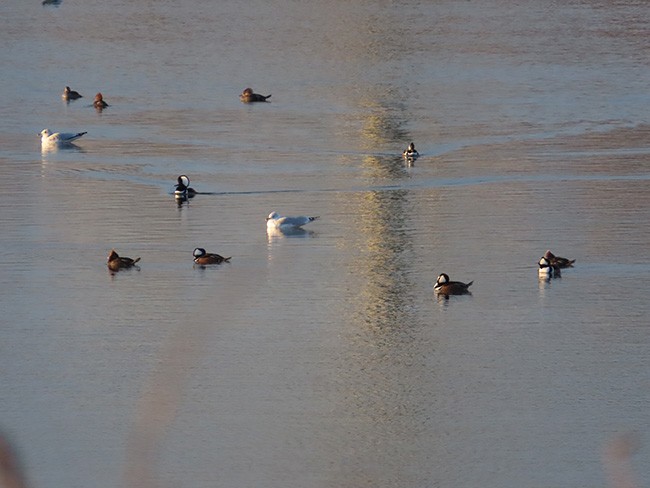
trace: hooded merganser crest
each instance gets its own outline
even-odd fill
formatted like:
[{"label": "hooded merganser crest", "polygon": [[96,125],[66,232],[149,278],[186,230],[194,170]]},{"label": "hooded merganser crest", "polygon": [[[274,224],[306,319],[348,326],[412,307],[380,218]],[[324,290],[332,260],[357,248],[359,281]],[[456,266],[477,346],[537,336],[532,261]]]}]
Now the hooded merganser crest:
[{"label": "hooded merganser crest", "polygon": [[281,216],[276,212],[271,212],[266,219],[267,223],[267,231],[280,230],[294,230],[299,229],[303,226],[319,218],[319,216],[297,216],[293,217],[287,216]]},{"label": "hooded merganser crest", "polygon": [[103,99],[103,95],[99,92],[100,93],[97,93],[94,99],[93,105],[96,109],[101,110],[109,106]]},{"label": "hooded merganser crest", "polygon": [[207,253],[204,248],[197,248],[193,251],[194,261],[195,263],[201,265],[220,264],[224,262],[229,262],[232,257],[224,257],[218,254],[212,253]]},{"label": "hooded merganser crest", "polygon": [[69,86],[66,86],[62,95],[62,98],[67,101],[82,98],[82,95],[77,92],[78,91],[71,90]]},{"label": "hooded merganser crest", "polygon": [[197,193],[193,188],[189,187],[190,181],[189,177],[185,175],[180,175],[177,179],[177,185],[175,185],[176,190],[175,190],[174,194],[176,198],[193,198]]},{"label": "hooded merganser crest", "polygon": [[50,133],[49,129],[45,129],[40,132],[42,146],[47,147],[56,146],[63,147],[67,146],[74,147],[74,143],[73,145],[72,142],[86,134],[88,132],[70,133],[59,133],[61,132]]},{"label": "hooded merganser crest", "polygon": [[245,103],[256,102],[264,102],[273,95],[266,96],[254,93],[252,88],[246,88],[240,96],[240,100]]},{"label": "hooded merganser crest", "polygon": [[114,271],[118,271],[121,269],[127,269],[135,266],[140,261],[140,257],[133,259],[126,257],[120,257],[114,249],[112,249],[108,256],[107,263],[110,270]]},{"label": "hooded merganser crest", "polygon": [[403,156],[408,159],[414,159],[418,157],[419,155],[418,151],[416,150],[413,142],[411,142],[408,146],[406,150],[403,151]]},{"label": "hooded merganser crest", "polygon": [[538,267],[538,273],[540,277],[553,278],[561,277],[560,268],[552,263],[552,262],[544,256],[538,262],[539,269]]},{"label": "hooded merganser crest", "polygon": [[550,250],[547,250],[544,255],[544,256],[550,263],[553,267],[558,268],[564,268],[573,267],[573,263],[577,260],[571,260],[566,258],[560,257],[555,256]]},{"label": "hooded merganser crest", "polygon": [[473,280],[468,283],[464,283],[455,281],[450,281],[448,274],[443,273],[438,276],[435,286],[434,284],[434,292],[445,296],[452,295],[456,295],[470,294],[472,293],[467,289],[473,284]]}]

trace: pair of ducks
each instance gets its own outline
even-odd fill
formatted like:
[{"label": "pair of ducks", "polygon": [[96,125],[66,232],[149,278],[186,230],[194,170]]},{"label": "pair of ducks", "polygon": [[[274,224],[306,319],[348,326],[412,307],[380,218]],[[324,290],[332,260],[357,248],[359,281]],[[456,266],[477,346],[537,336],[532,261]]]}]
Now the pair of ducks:
[{"label": "pair of ducks", "polygon": [[[78,91],[71,90],[69,86],[66,86],[61,97],[66,101],[76,100],[83,97]],[[93,104],[94,108],[101,110],[110,106],[104,101],[102,93],[98,92],[95,96]]]},{"label": "pair of ducks", "polygon": [[[129,269],[134,267],[140,269],[137,265],[141,258],[139,257],[135,259],[127,257],[119,256],[113,248],[108,256],[107,261],[108,268],[112,271],[119,271],[123,269]],[[206,265],[219,264],[230,261],[231,257],[224,257],[215,253],[207,253],[204,248],[197,248],[193,251],[194,263],[202,266]]]},{"label": "pair of ducks", "polygon": [[[562,257],[556,256],[548,249],[538,263],[539,267],[539,275],[545,277],[560,277],[560,269],[572,267],[576,260],[573,260]],[[461,295],[470,293],[469,288],[474,282],[464,283],[450,280],[447,274],[443,273],[438,276],[434,289],[436,293],[447,297],[450,295]]]},{"label": "pair of ducks", "polygon": [[554,278],[561,277],[561,269],[572,267],[575,259],[571,260],[566,258],[556,256],[548,249],[540,259],[538,263],[539,268],[538,269],[539,276],[545,278]]}]

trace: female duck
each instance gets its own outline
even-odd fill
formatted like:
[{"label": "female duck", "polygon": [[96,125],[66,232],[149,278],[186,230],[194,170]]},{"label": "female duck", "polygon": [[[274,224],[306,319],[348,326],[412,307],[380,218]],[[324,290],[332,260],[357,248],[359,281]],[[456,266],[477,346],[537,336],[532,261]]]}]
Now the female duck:
[{"label": "female duck", "polygon": [[577,260],[572,260],[565,258],[556,256],[549,250],[547,250],[544,255],[544,259],[545,257],[553,267],[560,268],[564,268],[573,267],[573,263]]},{"label": "female duck", "polygon": [[266,102],[269,97],[270,99],[271,94],[267,96],[261,95],[253,92],[253,88],[246,88],[240,96],[240,100],[244,103],[259,102]]},{"label": "female duck", "polygon": [[94,99],[93,106],[97,109],[101,111],[103,109],[109,106],[105,101],[104,102],[103,96],[101,93],[97,93]]},{"label": "female duck", "polygon": [[470,294],[469,287],[473,284],[473,280],[468,283],[464,283],[455,281],[450,281],[449,276],[443,273],[438,276],[435,286],[434,284],[434,292],[438,293],[438,294],[447,296],[450,295],[457,295]]},{"label": "female duck", "polygon": [[69,86],[66,86],[63,92],[62,97],[65,101],[80,99],[78,98],[82,98],[82,95],[77,92],[78,91],[71,90]]},{"label": "female duck", "polygon": [[133,259],[126,257],[120,257],[114,249],[112,249],[108,256],[107,262],[108,268],[112,271],[118,271],[121,269],[127,269],[135,266],[140,261],[140,257]]},{"label": "female duck", "polygon": [[194,259],[194,263],[201,265],[221,264],[224,262],[229,262],[232,257],[224,257],[218,254],[214,253],[207,253],[204,248],[196,248],[193,252]]}]

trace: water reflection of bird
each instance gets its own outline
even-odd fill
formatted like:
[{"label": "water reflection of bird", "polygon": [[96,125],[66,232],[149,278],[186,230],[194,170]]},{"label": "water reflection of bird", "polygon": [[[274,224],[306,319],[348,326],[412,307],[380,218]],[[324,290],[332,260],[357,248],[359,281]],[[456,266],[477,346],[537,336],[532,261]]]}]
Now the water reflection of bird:
[{"label": "water reflection of bird", "polygon": [[261,95],[253,92],[252,88],[245,88],[240,96],[240,100],[245,103],[258,102],[266,102],[269,97],[270,99],[271,94],[267,96]]},{"label": "water reflection of bird", "polygon": [[464,283],[456,281],[450,281],[449,276],[445,273],[443,273],[438,276],[435,286],[434,284],[434,291],[438,294],[447,296],[452,295],[458,295],[469,294],[471,293],[468,288],[473,284],[473,280],[468,283]]},{"label": "water reflection of bird", "polygon": [[276,212],[271,212],[267,218],[267,231],[272,232],[276,230],[285,231],[289,231],[299,229],[303,226],[319,218],[318,216],[281,216]]},{"label": "water reflection of bird", "polygon": [[572,260],[565,258],[556,256],[548,249],[543,256],[548,260],[551,265],[557,268],[564,268],[573,267],[573,263],[577,260]]},{"label": "water reflection of bird", "polygon": [[135,266],[137,269],[136,263],[140,262],[140,257],[133,259],[126,257],[120,257],[114,249],[112,249],[108,256],[107,261],[108,268],[112,271],[118,271],[122,269],[126,269],[131,268]]},{"label": "water reflection of bird", "polygon": [[71,144],[71,143],[86,134],[88,132],[70,133],[64,133],[60,132],[50,133],[49,129],[45,129],[40,132],[42,147],[56,147],[75,146]]},{"label": "water reflection of bird", "polygon": [[62,98],[67,101],[72,100],[76,100],[83,97],[82,96],[82,95],[76,91],[72,90],[71,90],[69,86],[66,86],[62,95]]},{"label": "water reflection of bird", "polygon": [[179,199],[193,198],[197,193],[193,188],[189,187],[190,183],[189,177],[185,175],[180,175],[177,179],[177,185],[176,183],[175,188],[174,196]]},{"label": "water reflection of bird", "polygon": [[224,262],[229,262],[232,257],[224,257],[218,254],[214,253],[207,253],[204,248],[197,248],[193,251],[194,261],[195,263],[201,265],[220,264]]}]

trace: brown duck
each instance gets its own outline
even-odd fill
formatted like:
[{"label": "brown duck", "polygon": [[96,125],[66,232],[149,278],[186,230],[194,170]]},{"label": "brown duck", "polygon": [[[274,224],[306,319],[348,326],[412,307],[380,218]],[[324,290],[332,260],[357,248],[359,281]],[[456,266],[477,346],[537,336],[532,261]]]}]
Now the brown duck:
[{"label": "brown duck", "polygon": [[245,103],[258,102],[266,102],[268,98],[272,96],[271,94],[267,96],[261,95],[253,92],[253,88],[246,88],[240,96],[240,100]]},{"label": "brown duck", "polygon": [[113,271],[118,271],[122,269],[127,269],[133,267],[140,261],[140,257],[133,259],[126,257],[120,257],[114,249],[112,249],[108,256],[107,263],[109,269]]}]

